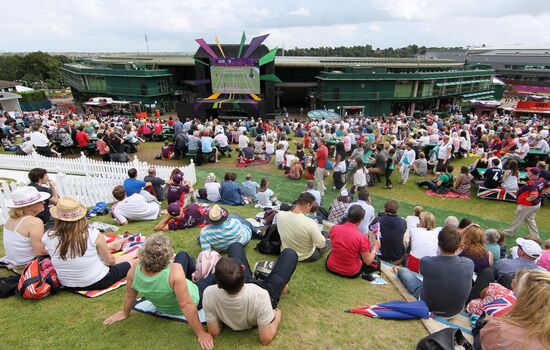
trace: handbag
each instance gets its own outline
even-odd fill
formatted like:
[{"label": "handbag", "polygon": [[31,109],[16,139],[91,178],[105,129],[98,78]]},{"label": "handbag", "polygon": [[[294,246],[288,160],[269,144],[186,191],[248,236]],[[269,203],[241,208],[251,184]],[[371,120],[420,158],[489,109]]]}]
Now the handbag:
[{"label": "handbag", "polygon": [[333,164],[328,160],[327,159],[325,169],[328,170],[333,170]]}]

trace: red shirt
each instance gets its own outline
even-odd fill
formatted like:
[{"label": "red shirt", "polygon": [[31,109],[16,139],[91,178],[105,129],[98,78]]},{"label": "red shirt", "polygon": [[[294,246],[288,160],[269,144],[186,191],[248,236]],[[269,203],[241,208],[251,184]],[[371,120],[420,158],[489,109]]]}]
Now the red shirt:
[{"label": "red shirt", "polygon": [[370,243],[368,237],[360,231],[357,226],[348,222],[343,224],[333,226],[330,232],[330,238],[332,246],[331,254],[327,260],[327,267],[332,271],[341,275],[350,276],[357,274],[360,270],[362,265],[362,261],[360,253],[370,252]]},{"label": "red shirt", "polygon": [[[528,181],[527,184],[520,188],[517,193],[517,204],[524,206],[536,206],[541,202],[540,195],[544,189],[549,187],[550,185],[545,179],[539,177],[539,179]],[[532,201],[527,201],[527,197],[533,196],[531,195],[537,195],[536,199]]]},{"label": "red shirt", "polygon": [[317,159],[317,163],[319,168],[326,168],[326,162],[328,158],[328,149],[325,145],[321,145],[316,152]]},{"label": "red shirt", "polygon": [[77,131],[76,138],[75,136],[77,142],[80,147],[86,147],[88,144],[90,140],[90,139],[87,133],[83,131],[79,131],[78,133]]}]

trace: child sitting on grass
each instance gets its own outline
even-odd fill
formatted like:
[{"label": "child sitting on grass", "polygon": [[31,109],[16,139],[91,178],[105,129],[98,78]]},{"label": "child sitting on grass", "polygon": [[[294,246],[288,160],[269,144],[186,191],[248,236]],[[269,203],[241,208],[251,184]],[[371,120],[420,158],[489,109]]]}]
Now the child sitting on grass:
[{"label": "child sitting on grass", "polygon": [[258,192],[258,205],[264,207],[264,208],[269,207],[267,208],[272,207],[278,205],[277,200],[278,199],[274,196],[274,192],[266,187],[270,184],[267,178],[262,178]]}]

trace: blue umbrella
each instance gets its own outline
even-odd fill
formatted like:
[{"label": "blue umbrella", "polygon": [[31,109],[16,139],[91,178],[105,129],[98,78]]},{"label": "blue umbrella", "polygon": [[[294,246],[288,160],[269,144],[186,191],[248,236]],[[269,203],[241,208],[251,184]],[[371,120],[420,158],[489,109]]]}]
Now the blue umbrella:
[{"label": "blue umbrella", "polygon": [[425,318],[426,319],[430,317],[429,309],[424,301],[420,300],[420,301],[409,302],[397,301],[393,301],[385,303],[346,310],[346,312],[360,314],[375,318],[388,319],[396,319],[401,320]]}]

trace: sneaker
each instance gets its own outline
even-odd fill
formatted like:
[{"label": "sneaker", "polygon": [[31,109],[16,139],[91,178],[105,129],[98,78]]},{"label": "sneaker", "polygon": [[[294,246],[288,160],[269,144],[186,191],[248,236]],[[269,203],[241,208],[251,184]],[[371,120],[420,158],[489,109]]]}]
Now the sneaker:
[{"label": "sneaker", "polygon": [[366,280],[370,282],[374,281],[375,278],[370,273],[366,274],[363,273],[361,276],[361,278]]}]

